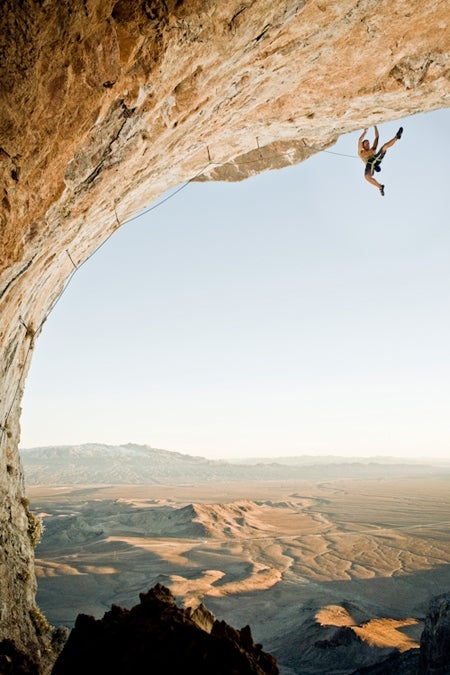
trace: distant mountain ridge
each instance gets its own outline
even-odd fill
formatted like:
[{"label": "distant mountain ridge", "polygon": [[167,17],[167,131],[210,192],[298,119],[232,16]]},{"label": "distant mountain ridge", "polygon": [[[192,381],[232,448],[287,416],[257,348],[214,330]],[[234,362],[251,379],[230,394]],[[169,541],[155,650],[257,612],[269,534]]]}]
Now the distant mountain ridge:
[{"label": "distant mountain ridge", "polygon": [[[246,463],[209,459],[155,448],[145,445],[128,444],[115,446],[94,443],[74,446],[57,446],[22,449],[21,454],[25,472],[26,483],[30,486],[44,485],[63,486],[69,485],[166,484],[185,484],[236,481],[261,481],[299,479],[307,480],[341,478],[384,478],[388,470],[390,477],[430,475],[436,473],[437,468],[431,464],[395,460],[391,458],[359,459],[327,457],[298,457],[274,459],[265,458],[257,463],[250,459]],[[446,471],[450,476],[450,464]]]}]

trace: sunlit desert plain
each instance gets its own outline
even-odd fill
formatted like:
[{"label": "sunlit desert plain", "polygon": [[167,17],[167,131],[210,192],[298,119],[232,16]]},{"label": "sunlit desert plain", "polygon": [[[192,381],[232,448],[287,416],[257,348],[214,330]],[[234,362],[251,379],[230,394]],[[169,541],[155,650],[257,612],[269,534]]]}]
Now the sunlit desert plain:
[{"label": "sunlit desert plain", "polygon": [[386,478],[371,479],[293,480],[182,485],[149,485],[28,487],[32,508],[43,516],[46,531],[35,553],[38,578],[38,603],[52,624],[72,626],[79,611],[100,617],[113,603],[129,607],[137,603],[139,594],[158,582],[170,587],[180,605],[195,605],[202,601],[216,616],[239,628],[250,623],[254,639],[278,658],[281,672],[287,675],[307,673],[349,673],[363,665],[373,663],[394,650],[417,649],[425,613],[431,596],[450,590],[450,480],[445,476]]}]

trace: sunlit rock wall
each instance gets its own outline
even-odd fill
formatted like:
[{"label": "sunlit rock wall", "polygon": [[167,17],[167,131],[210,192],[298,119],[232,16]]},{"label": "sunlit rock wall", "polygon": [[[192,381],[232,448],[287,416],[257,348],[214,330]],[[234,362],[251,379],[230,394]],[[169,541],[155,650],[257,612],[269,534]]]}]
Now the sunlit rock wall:
[{"label": "sunlit rock wall", "polygon": [[12,637],[23,649],[37,643],[30,614],[35,588],[33,557],[18,446],[21,395],[34,344],[47,315],[73,271],[123,222],[155,199],[163,190],[187,180],[239,180],[261,171],[298,162],[333,144],[339,135],[369,125],[449,105],[449,34],[450,4],[444,0],[36,0],[1,0],[0,25],[0,394],[0,519],[0,637]]}]

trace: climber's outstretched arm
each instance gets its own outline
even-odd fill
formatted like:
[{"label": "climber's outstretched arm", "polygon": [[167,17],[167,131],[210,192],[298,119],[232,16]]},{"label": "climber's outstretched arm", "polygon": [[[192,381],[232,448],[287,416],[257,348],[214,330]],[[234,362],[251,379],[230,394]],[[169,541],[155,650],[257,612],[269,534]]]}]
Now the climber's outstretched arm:
[{"label": "climber's outstretched arm", "polygon": [[374,125],[374,130],[375,136],[373,144],[371,149],[374,151],[376,151],[378,143],[379,137],[379,133],[376,125]]}]

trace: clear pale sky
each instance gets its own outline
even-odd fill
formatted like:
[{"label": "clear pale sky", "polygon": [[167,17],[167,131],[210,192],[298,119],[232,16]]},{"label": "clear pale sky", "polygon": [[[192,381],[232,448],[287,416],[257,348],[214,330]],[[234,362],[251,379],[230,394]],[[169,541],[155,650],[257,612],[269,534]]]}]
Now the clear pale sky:
[{"label": "clear pale sky", "polygon": [[191,184],[161,207],[123,227],[78,272],[45,325],[37,344],[23,402],[21,447],[92,442],[115,444],[131,442],[213,458],[315,454],[450,458],[450,291],[449,144],[450,108],[379,125],[380,142],[388,141],[403,124],[404,137],[387,153],[379,179],[387,186],[385,198],[362,178],[364,166],[356,156],[358,132],[343,137],[330,151],[353,155],[349,158],[324,152],[295,167],[265,173],[241,183]]}]

